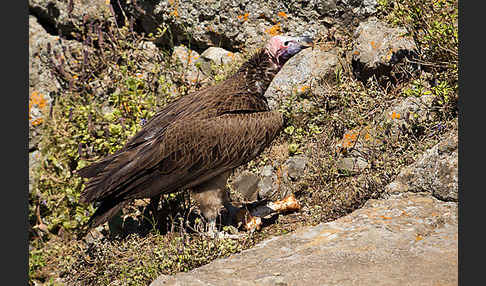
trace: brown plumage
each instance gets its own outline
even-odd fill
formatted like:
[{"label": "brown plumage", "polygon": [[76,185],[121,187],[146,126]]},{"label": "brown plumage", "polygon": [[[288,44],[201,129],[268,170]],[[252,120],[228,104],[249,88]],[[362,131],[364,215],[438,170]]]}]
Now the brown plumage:
[{"label": "brown plumage", "polygon": [[214,220],[222,205],[227,206],[228,202],[223,183],[232,169],[253,159],[273,140],[283,126],[283,119],[280,113],[270,111],[263,95],[268,86],[285,61],[310,43],[310,39],[305,37],[299,38],[278,36],[272,38],[267,46],[251,58],[232,76],[220,83],[187,95],[168,105],[152,117],[136,135],[130,139],[122,149],[77,172],[81,177],[90,178],[80,198],[80,202],[87,203],[97,201],[102,203],[90,219],[90,226],[94,227],[108,220],[130,201],[137,198],[157,198],[162,194],[174,192],[181,189],[192,188],[194,197],[201,203],[203,214],[210,220]]}]

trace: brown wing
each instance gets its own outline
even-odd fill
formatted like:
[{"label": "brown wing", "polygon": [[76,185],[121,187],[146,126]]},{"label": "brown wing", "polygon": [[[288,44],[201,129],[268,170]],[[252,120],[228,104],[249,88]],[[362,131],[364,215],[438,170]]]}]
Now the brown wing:
[{"label": "brown wing", "polygon": [[169,193],[179,189],[197,185],[225,171],[236,167],[249,161],[258,155],[274,138],[280,130],[283,124],[283,119],[280,113],[272,112],[255,112],[257,113],[225,114],[221,116],[197,121],[181,121],[170,126],[162,137],[153,138],[128,151],[123,152],[104,168],[102,172],[88,182],[83,195],[84,201],[101,200],[107,198],[111,200],[120,201],[138,198],[152,197],[161,193]]}]

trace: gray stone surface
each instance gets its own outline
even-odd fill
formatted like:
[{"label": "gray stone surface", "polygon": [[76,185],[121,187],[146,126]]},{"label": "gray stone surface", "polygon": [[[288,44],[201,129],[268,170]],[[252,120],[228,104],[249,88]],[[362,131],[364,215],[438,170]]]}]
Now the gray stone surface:
[{"label": "gray stone surface", "polygon": [[241,57],[241,53],[235,53],[231,52],[219,47],[210,47],[204,51],[201,55],[201,57],[210,61],[218,65],[227,65],[231,63],[236,57]]},{"label": "gray stone surface", "polygon": [[307,158],[304,156],[295,156],[290,158],[285,162],[286,168],[286,173],[288,177],[292,180],[296,180],[300,178],[304,173],[306,166],[307,162]]},{"label": "gray stone surface", "polygon": [[258,193],[258,184],[261,178],[257,175],[248,171],[244,171],[234,179],[232,183],[234,189],[239,192],[244,200],[249,201],[256,201]]},{"label": "gray stone surface", "polygon": [[369,165],[367,161],[360,157],[343,157],[338,160],[337,165],[338,169],[352,173],[357,173],[368,167]]},{"label": "gray stone surface", "polygon": [[49,114],[51,105],[53,101],[53,95],[61,90],[61,86],[52,73],[47,63],[49,56],[47,47],[49,43],[51,50],[63,55],[64,53],[63,49],[70,52],[80,47],[75,41],[68,41],[55,36],[50,35],[39,23],[35,17],[29,15],[29,107],[28,113],[29,119],[29,146],[29,192],[35,191],[35,171],[42,160],[41,152],[39,152],[42,133],[42,128],[45,117]]},{"label": "gray stone surface", "polygon": [[250,249],[224,259],[220,259],[186,273],[179,273],[173,276],[162,275],[150,284],[151,286],[170,285],[388,285],[458,285],[458,242],[457,203],[440,201],[428,195],[405,193],[391,196],[383,200],[369,200],[364,207],[334,221],[300,229],[290,234],[271,238]]},{"label": "gray stone surface", "polygon": [[231,52],[219,47],[209,47],[203,52],[202,52],[200,57],[196,63],[203,73],[209,76],[215,73],[215,70],[220,69],[242,59],[241,53],[235,53]]},{"label": "gray stone surface", "polygon": [[327,50],[317,46],[312,49],[306,49],[290,59],[282,68],[272,81],[270,85],[264,94],[268,101],[270,109],[277,109],[280,105],[283,99],[294,93],[298,93],[306,90],[310,88],[311,82],[323,78],[331,77],[335,75],[335,71],[339,64],[339,59],[337,49]]},{"label": "gray stone surface", "polygon": [[44,28],[40,25],[35,17],[29,16],[29,92],[37,91],[48,96],[52,92],[58,91],[61,87],[59,83],[52,74],[46,63],[49,56],[47,52],[47,45],[50,44],[53,51],[62,52],[62,45],[66,46],[73,43],[72,42],[63,40],[58,37],[50,35],[46,32]]},{"label": "gray stone surface", "polygon": [[29,193],[30,193],[35,190],[35,177],[34,175],[36,170],[39,166],[41,158],[41,153],[37,150],[36,150],[32,152],[29,152]]},{"label": "gray stone surface", "polygon": [[[84,20],[93,21],[103,21],[113,17],[106,0],[75,0],[71,1],[29,0],[28,2],[29,10],[29,14],[36,15],[37,18],[41,19],[45,26],[49,27],[51,34],[59,35],[59,31],[64,36],[70,37],[72,32],[78,29],[83,24]],[[71,2],[73,5],[69,6]]]},{"label": "gray stone surface", "polygon": [[277,176],[272,165],[267,165],[263,167],[263,168],[260,174],[261,178],[257,185],[258,193],[258,198],[263,199],[274,199],[278,197],[278,191]]},{"label": "gray stone surface", "polygon": [[452,132],[443,140],[433,147],[425,152],[414,164],[403,169],[392,183],[387,186],[386,191],[389,193],[412,192],[427,192],[442,200],[458,202],[458,141],[457,132]]},{"label": "gray stone surface", "polygon": [[[35,17],[29,15],[29,123],[29,150],[37,149],[40,138],[40,127],[44,117],[48,114],[53,99],[53,95],[61,91],[62,87],[54,75],[48,63],[55,53],[59,54],[63,59],[69,57],[74,53],[81,53],[82,46],[79,42],[63,39],[57,36],[50,35],[39,23]],[[51,48],[51,53],[49,53],[48,44]],[[53,61],[58,64],[56,60]]]},{"label": "gray stone surface", "polygon": [[390,67],[401,60],[405,56],[409,55],[416,50],[416,45],[412,38],[406,35],[408,30],[401,28],[392,28],[374,17],[370,17],[367,21],[361,22],[354,33],[354,39],[352,55],[352,59],[354,63],[355,72],[362,74],[362,76],[373,73],[379,73],[385,67]]},{"label": "gray stone surface", "polygon": [[331,0],[321,1],[314,0],[310,1],[291,0],[287,1],[272,0],[268,1],[235,0],[225,1],[215,0],[197,1],[181,0],[177,1],[161,0],[157,1],[144,1],[138,4],[144,11],[139,17],[146,32],[154,32],[160,23],[165,23],[172,33],[166,33],[158,42],[162,44],[170,42],[172,38],[176,43],[185,42],[190,37],[198,50],[203,50],[210,46],[215,46],[234,51],[244,48],[260,46],[264,42],[266,37],[279,33],[314,36],[322,32],[326,32],[328,26],[338,23],[350,23],[376,12],[377,0],[364,0],[342,1]]},{"label": "gray stone surface", "polygon": [[188,47],[182,45],[175,47],[172,55],[173,59],[180,63],[182,72],[186,81],[193,83],[203,81],[208,78],[205,74],[200,71],[196,65],[196,63],[200,58],[200,54],[197,52],[188,48]]}]

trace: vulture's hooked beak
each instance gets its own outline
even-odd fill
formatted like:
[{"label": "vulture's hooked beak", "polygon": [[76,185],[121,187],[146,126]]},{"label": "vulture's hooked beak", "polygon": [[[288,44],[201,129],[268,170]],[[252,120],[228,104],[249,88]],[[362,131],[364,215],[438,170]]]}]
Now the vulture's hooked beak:
[{"label": "vulture's hooked beak", "polygon": [[302,49],[315,46],[312,38],[308,36],[301,36],[303,37],[298,37],[298,41],[302,48]]}]

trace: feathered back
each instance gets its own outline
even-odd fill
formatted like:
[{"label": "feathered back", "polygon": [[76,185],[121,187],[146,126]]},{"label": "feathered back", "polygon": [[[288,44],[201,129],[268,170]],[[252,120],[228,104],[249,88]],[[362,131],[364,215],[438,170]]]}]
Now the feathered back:
[{"label": "feathered back", "polygon": [[127,143],[121,150],[77,171],[80,176],[90,178],[80,198],[80,202],[102,201],[101,205],[90,220],[92,227],[103,223],[116,213],[129,200],[136,198],[149,198],[160,194],[173,192],[183,188],[192,187],[249,161],[254,158],[270,143],[280,130],[283,124],[282,116],[275,112],[270,112],[263,94],[279,69],[270,59],[269,55],[262,49],[241,66],[236,73],[219,83],[183,97],[169,104],[153,116]]}]

